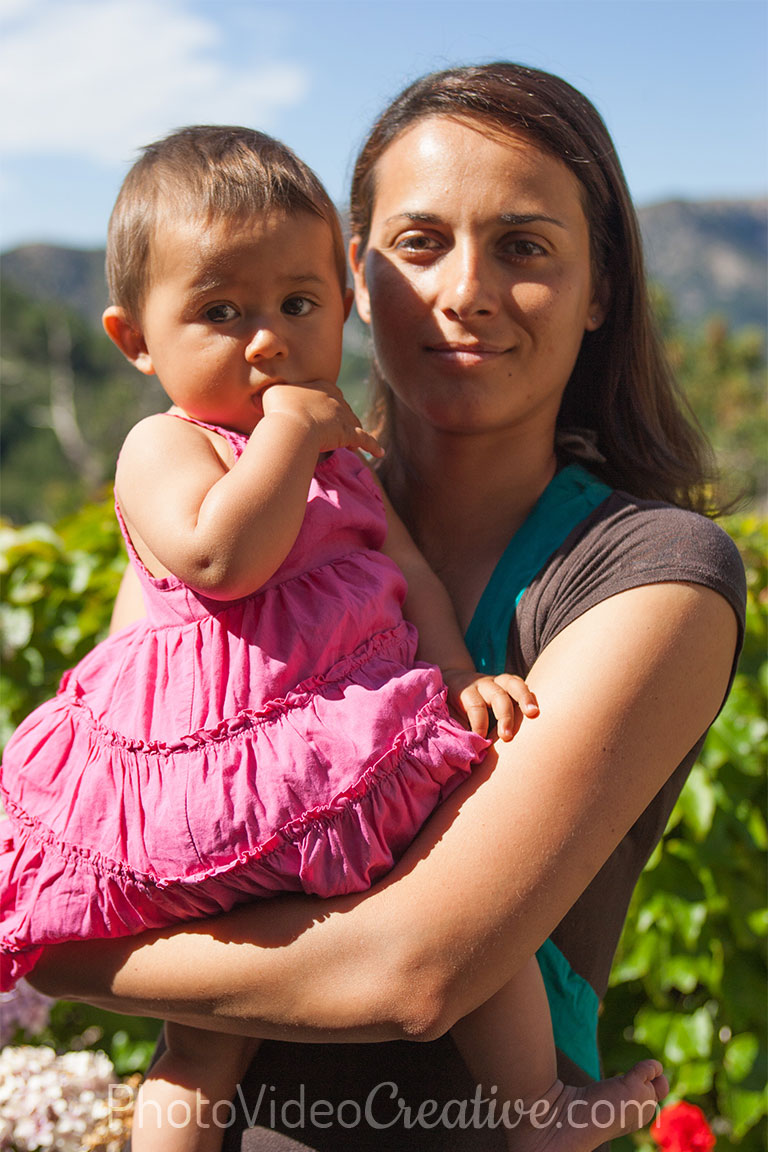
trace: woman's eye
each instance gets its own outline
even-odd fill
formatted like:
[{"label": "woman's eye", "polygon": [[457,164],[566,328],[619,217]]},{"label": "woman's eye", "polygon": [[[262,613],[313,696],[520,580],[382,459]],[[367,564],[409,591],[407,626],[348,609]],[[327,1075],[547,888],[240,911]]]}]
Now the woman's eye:
[{"label": "woman's eye", "polygon": [[308,314],[312,309],[314,305],[310,300],[304,297],[296,296],[298,297],[292,297],[285,301],[282,306],[282,311],[289,316],[303,316]]},{"label": "woman's eye", "polygon": [[228,322],[236,318],[238,314],[236,309],[230,304],[222,303],[211,306],[205,310],[205,316],[208,321],[217,324]]},{"label": "woman's eye", "polygon": [[422,234],[407,234],[396,243],[395,248],[402,251],[420,253],[425,253],[437,250],[439,248],[439,244],[436,238]]},{"label": "woman's eye", "polygon": [[509,238],[504,245],[504,250],[517,257],[533,257],[546,255],[546,249],[541,245],[534,241],[522,238]]}]

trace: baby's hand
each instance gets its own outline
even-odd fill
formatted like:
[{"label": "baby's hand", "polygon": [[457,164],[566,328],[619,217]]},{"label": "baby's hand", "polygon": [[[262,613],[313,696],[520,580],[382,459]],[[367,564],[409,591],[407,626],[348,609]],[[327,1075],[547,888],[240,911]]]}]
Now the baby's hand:
[{"label": "baby's hand", "polygon": [[318,453],[329,452],[341,447],[363,450],[377,457],[384,456],[384,451],[375,438],[363,429],[358,418],[346,401],[340,389],[335,384],[318,380],[301,383],[278,383],[268,386],[261,395],[263,409],[265,416],[278,413],[291,416],[305,423],[308,429],[317,439]]},{"label": "baby's hand", "polygon": [[521,677],[505,673],[494,677],[463,669],[443,669],[442,674],[447,687],[449,704],[460,715],[465,716],[472,731],[486,737],[489,726],[489,708],[496,719],[498,736],[505,741],[511,740],[518,729],[523,717],[534,718],[539,714],[539,708],[535,697]]}]

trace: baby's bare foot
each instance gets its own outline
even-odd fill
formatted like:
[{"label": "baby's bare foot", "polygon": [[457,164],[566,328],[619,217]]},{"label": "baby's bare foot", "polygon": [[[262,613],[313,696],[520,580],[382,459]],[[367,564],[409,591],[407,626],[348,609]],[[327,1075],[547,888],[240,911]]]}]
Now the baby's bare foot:
[{"label": "baby's bare foot", "polygon": [[646,1060],[637,1064],[625,1075],[592,1084],[585,1088],[576,1088],[557,1081],[545,1096],[531,1105],[519,1101],[509,1116],[514,1126],[507,1131],[508,1147],[516,1152],[591,1152],[601,1144],[622,1134],[635,1131],[651,1123],[658,1104],[670,1090],[661,1065],[656,1060]]}]

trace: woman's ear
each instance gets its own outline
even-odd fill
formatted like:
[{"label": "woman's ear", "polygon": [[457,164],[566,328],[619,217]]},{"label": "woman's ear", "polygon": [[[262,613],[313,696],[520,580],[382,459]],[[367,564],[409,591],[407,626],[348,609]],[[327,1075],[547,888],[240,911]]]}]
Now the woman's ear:
[{"label": "woman's ear", "polygon": [[365,323],[370,323],[370,303],[365,274],[365,249],[359,236],[353,236],[350,241],[349,248],[349,257],[354,283],[354,295],[358,313]]},{"label": "woman's ear", "polygon": [[131,363],[142,373],[148,375],[153,375],[155,370],[142,333],[135,325],[123,308],[116,306],[110,306],[103,313],[102,321],[104,329],[109,337]]},{"label": "woman's ear", "polygon": [[607,315],[610,305],[611,292],[609,284],[605,281],[598,286],[590,303],[585,327],[585,331],[595,331],[601,327]]}]

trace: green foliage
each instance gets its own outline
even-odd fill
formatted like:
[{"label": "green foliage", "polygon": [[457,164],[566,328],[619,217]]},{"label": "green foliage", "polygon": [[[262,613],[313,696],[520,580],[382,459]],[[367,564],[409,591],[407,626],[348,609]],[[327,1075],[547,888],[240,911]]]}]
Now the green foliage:
[{"label": "green foliage", "polygon": [[[60,304],[35,302],[3,281],[0,285],[0,342],[2,349],[3,418],[0,446],[3,515],[19,523],[41,518],[49,521],[76,510],[84,501],[96,498],[98,486],[111,478],[119,448],[131,425],[147,413],[161,409],[164,397],[155,380],[143,376],[127,363],[103,332],[74,311]],[[79,441],[67,447],[65,434],[74,424],[79,432]]]},{"label": "green foliage", "polygon": [[17,724],[32,708],[53,694],[64,671],[75,664],[106,632],[126,558],[112,500],[85,507],[81,512],[59,523],[55,529],[38,522],[19,528],[0,523],[0,573],[4,585],[0,611],[0,743],[4,744]]},{"label": "green foliage", "polygon": [[21,1027],[6,1042],[12,1045],[33,1044],[50,1046],[59,1053],[89,1049],[104,1052],[110,1059],[118,1076],[125,1077],[137,1072],[144,1072],[148,1066],[160,1032],[161,1024],[157,1019],[124,1016],[81,1003],[62,1001],[53,1002],[49,1020],[45,1027],[31,1035]]},{"label": "green foliage", "polygon": [[658,289],[653,292],[654,309],[668,355],[678,381],[691,409],[713,447],[720,472],[726,483],[723,499],[727,503],[735,502],[764,501],[768,493],[768,409],[765,404],[766,367],[765,330],[757,327],[746,327],[733,332],[723,320],[713,317],[696,331],[684,330],[678,325],[671,301]]},{"label": "green foliage", "polygon": [[[740,545],[748,576],[748,613],[744,652],[729,700],[711,731],[675,809],[668,828],[637,886],[614,968],[601,1022],[601,1041],[606,1070],[612,1073],[647,1054],[663,1061],[675,1096],[699,1105],[711,1121],[718,1137],[718,1152],[737,1146],[757,1152],[766,1146],[766,987],[766,851],[768,844],[765,809],[768,746],[766,628],[768,624],[768,525],[752,519],[733,519],[726,525]],[[646,1147],[641,1136],[632,1142]]]},{"label": "green foliage", "polygon": [[[765,814],[768,671],[766,655],[768,524],[746,517],[725,523],[741,547],[748,573],[749,605],[744,653],[729,701],[715,725],[675,809],[668,829],[639,883],[619,950],[600,1026],[606,1070],[613,1074],[643,1055],[653,1054],[665,1063],[675,1094],[701,1106],[718,1134],[718,1152],[739,1146],[741,1152],[756,1152],[764,1146],[766,1057],[765,854],[768,843]],[[4,572],[5,594],[0,616],[3,653],[1,722],[5,737],[30,709],[53,692],[63,670],[76,662],[104,634],[125,560],[111,502],[106,500],[51,528],[41,524],[0,528],[0,570]],[[152,1049],[158,1022],[118,1017],[83,1005],[56,1004],[49,1029],[40,1039],[61,1049],[86,1045],[105,1048],[122,1074],[143,1066]],[[623,1144],[650,1147],[645,1136]]]}]

